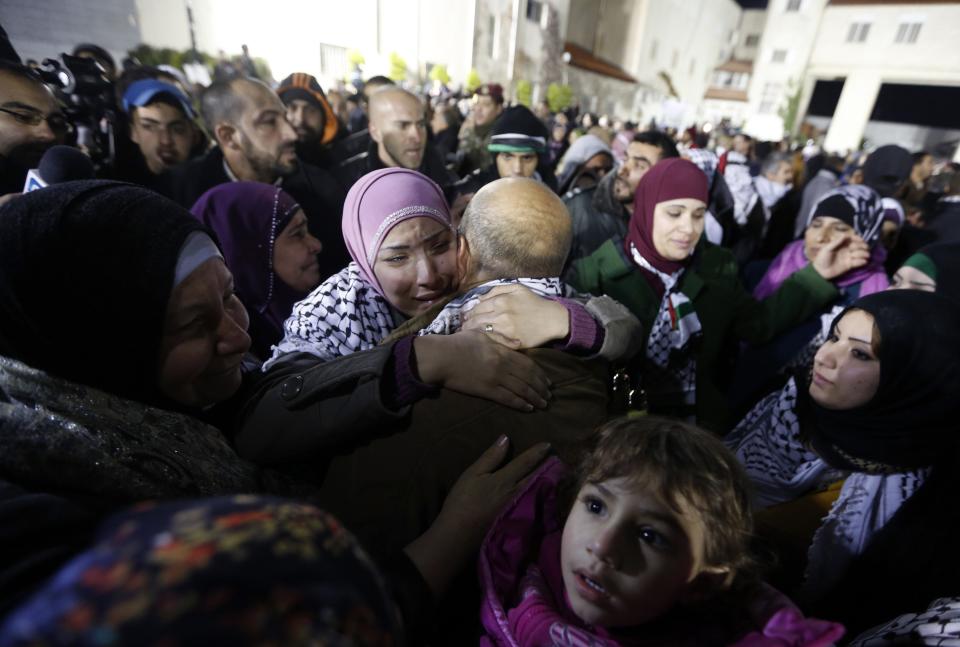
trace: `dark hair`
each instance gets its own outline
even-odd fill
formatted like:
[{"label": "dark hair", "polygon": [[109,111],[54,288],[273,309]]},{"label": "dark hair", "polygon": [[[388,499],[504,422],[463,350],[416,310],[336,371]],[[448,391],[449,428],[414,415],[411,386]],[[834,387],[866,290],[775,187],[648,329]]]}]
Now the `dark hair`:
[{"label": "dark hair", "polygon": [[632,141],[653,146],[661,150],[661,159],[674,158],[679,157],[679,153],[674,142],[671,137],[662,131],[656,130],[648,130],[637,133],[634,137]]},{"label": "dark hair", "polygon": [[0,73],[5,73],[17,78],[42,85],[43,83],[38,74],[24,64],[3,59],[0,59]]},{"label": "dark hair", "polygon": [[730,568],[733,579],[751,580],[758,568],[749,547],[753,534],[753,523],[750,482],[744,469],[734,454],[714,435],[693,425],[670,419],[653,416],[617,419],[604,424],[588,439],[586,449],[575,468],[576,493],[586,484],[624,477],[647,485],[656,491],[677,511],[681,499],[699,511],[705,530],[705,563],[709,566]]},{"label": "dark hair", "polygon": [[914,165],[921,163],[927,157],[932,155],[931,153],[925,150],[921,150],[911,154],[912,156]]},{"label": "dark hair", "polygon": [[247,80],[245,77],[235,77],[228,79],[215,81],[203,91],[200,99],[202,116],[211,136],[215,138],[215,129],[217,124],[225,121],[233,123],[237,122],[245,106],[245,100],[235,91],[234,83]]},{"label": "dark hair", "polygon": [[117,68],[116,62],[110,53],[104,48],[98,45],[90,43],[77,44],[73,51],[73,55],[77,56],[84,52],[92,54],[95,58],[108,64],[109,64],[113,72],[115,72]]}]

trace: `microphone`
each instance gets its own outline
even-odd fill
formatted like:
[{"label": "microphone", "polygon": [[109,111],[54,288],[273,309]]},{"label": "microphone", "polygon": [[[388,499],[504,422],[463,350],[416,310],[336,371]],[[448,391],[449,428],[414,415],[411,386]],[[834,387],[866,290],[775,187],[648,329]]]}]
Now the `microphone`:
[{"label": "microphone", "polygon": [[84,153],[73,147],[62,145],[55,145],[46,151],[38,164],[38,168],[29,170],[24,187],[23,194],[52,185],[75,180],[93,179],[95,175],[93,163]]}]

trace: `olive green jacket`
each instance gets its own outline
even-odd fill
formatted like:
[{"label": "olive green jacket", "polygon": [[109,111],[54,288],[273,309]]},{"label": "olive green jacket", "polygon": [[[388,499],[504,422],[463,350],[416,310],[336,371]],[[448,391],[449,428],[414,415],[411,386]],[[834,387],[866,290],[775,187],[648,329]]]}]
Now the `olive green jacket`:
[{"label": "olive green jacket", "polygon": [[[757,344],[765,342],[803,321],[836,297],[838,293],[833,284],[822,277],[810,266],[796,272],[773,294],[763,301],[756,301],[740,282],[734,255],[727,249],[704,242],[699,246],[691,264],[681,277],[679,288],[692,302],[702,326],[702,334],[695,342],[694,354],[697,364],[696,399],[696,416],[698,424],[724,434],[732,424],[724,385],[730,378],[739,340]],[[661,302],[638,268],[627,258],[622,239],[612,239],[573,266],[569,282],[580,291],[597,295],[606,294],[630,309],[640,321],[646,337],[652,327]],[[646,338],[643,351],[638,357],[645,356]]]}]

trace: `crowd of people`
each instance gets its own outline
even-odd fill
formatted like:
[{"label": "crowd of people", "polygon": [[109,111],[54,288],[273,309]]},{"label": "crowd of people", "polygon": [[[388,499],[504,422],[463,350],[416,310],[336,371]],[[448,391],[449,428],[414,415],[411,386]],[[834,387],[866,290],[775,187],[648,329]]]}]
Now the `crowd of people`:
[{"label": "crowd of people", "polygon": [[0,564],[0,645],[227,644],[733,645],[747,647],[952,643],[960,638],[960,573],[951,564],[960,526],[952,501],[960,465],[960,166],[894,144],[848,154],[759,140],[727,126],[679,131],[577,110],[509,104],[505,87],[489,82],[469,93],[423,94],[376,75],[347,95],[300,71],[271,85],[250,65],[218,66],[209,87],[195,88],[175,69],[114,63],[103,49],[87,44],[75,53],[95,59],[115,91],[114,153],[84,171],[52,173],[63,147],[85,148],[67,98],[5,47],[0,62]]}]

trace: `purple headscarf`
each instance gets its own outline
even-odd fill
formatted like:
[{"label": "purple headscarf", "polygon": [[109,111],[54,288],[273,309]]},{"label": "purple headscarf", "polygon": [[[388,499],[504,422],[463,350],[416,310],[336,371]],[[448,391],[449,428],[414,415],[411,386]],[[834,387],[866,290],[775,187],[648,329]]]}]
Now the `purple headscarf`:
[{"label": "purple headscarf", "polygon": [[373,265],[383,241],[393,227],[406,220],[417,217],[429,217],[452,229],[452,223],[448,205],[441,189],[437,184],[423,174],[403,168],[385,168],[363,175],[350,189],[345,200],[342,221],[342,231],[347,248],[353,260],[358,265],[361,276],[383,296],[382,289],[373,271]]},{"label": "purple headscarf", "polygon": [[[875,191],[863,185],[846,185],[830,191],[819,200],[808,216],[807,227],[817,215],[817,207],[830,198],[841,197],[849,203],[853,212],[850,224],[854,230],[870,247],[870,257],[866,265],[849,271],[831,281],[840,288],[860,284],[858,296],[863,296],[886,289],[889,283],[884,266],[886,251],[880,241],[881,229],[884,213],[880,196]],[[763,278],[754,290],[753,295],[756,299],[763,299],[775,292],[793,273],[805,267],[809,262],[805,253],[805,242],[802,238],[787,245],[771,264]]]},{"label": "purple headscarf", "polygon": [[291,196],[278,187],[263,183],[242,181],[218,185],[202,195],[190,210],[193,215],[216,233],[221,246],[225,261],[233,276],[237,295],[246,308],[250,317],[250,334],[253,342],[252,349],[259,357],[269,356],[270,346],[281,340],[283,321],[290,315],[294,304],[307,294],[291,289],[275,273],[273,268],[274,242],[300,207]]}]

